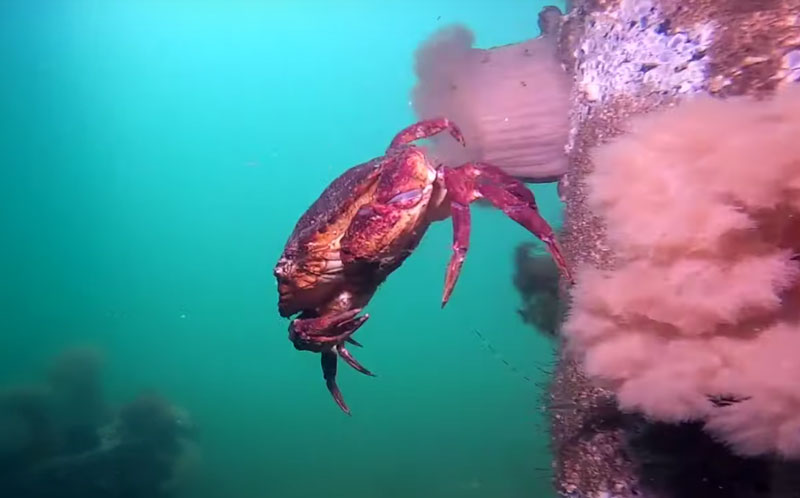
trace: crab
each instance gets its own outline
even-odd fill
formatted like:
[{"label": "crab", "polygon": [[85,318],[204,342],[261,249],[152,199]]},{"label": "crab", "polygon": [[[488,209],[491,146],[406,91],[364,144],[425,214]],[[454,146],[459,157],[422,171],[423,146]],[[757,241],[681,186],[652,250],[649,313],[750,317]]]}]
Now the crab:
[{"label": "crab", "polygon": [[384,155],[350,168],[333,181],[299,219],[274,269],[279,294],[278,307],[280,315],[285,318],[296,316],[289,324],[289,338],[297,350],[320,353],[322,370],[327,388],[340,409],[349,415],[350,411],[336,382],[338,357],[363,375],[375,376],[354,358],[346,345],[362,346],[352,337],[368,318],[368,314],[359,315],[386,278],[401,265],[414,250],[432,223],[451,218],[453,227],[452,253],[446,271],[441,307],[445,306],[450,298],[467,254],[470,235],[470,203],[483,198],[539,238],[544,244],[563,275],[571,282],[571,275],[552,229],[540,215],[532,192],[521,182],[489,164],[469,162],[456,167],[434,164],[424,149],[412,143],[446,131],[463,146],[464,139],[458,127],[447,118],[440,117],[417,122],[400,131],[391,142]]}]

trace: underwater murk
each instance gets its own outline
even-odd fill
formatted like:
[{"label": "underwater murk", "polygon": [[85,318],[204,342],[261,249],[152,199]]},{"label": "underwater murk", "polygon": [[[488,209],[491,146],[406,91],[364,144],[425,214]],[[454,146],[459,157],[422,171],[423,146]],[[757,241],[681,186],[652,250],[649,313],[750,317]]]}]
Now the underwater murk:
[{"label": "underwater murk", "polygon": [[[553,495],[543,392],[554,357],[549,322],[531,322],[524,297],[537,283],[514,281],[518,265],[545,246],[505,214],[486,205],[473,205],[469,254],[447,308],[440,308],[445,271],[451,254],[452,226],[448,220],[433,224],[410,258],[382,284],[367,308],[371,317],[358,332],[357,359],[378,376],[366,377],[340,362],[338,380],[352,414],[343,414],[325,389],[318,356],[294,349],[288,339],[289,320],[278,315],[278,291],[273,269],[297,220],[333,179],[350,167],[383,154],[394,134],[417,120],[412,103],[416,49],[443,25],[461,24],[473,31],[475,47],[490,48],[537,37],[537,15],[545,3],[522,1],[190,1],[11,0],[0,5],[0,375],[0,497],[412,497],[544,497]],[[558,230],[562,213],[554,183],[532,185],[542,217]],[[546,291],[538,304],[546,315],[557,307],[551,265],[539,283]]]}]

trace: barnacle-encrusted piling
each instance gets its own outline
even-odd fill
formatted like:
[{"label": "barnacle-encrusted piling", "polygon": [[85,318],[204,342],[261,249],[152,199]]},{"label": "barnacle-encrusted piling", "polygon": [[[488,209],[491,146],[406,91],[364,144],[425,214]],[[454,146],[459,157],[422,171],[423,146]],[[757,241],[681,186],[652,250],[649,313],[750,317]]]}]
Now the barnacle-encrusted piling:
[{"label": "barnacle-encrusted piling", "polygon": [[[614,269],[616,256],[609,247],[602,222],[588,205],[586,178],[593,170],[591,154],[596,147],[620,136],[631,118],[676,104],[693,95],[707,94],[720,98],[747,95],[759,98],[800,79],[800,0],[574,0],[561,22],[558,55],[574,82],[568,153],[568,169],[558,188],[566,205],[563,243],[572,267],[587,265],[601,269]],[[620,413],[614,393],[593,384],[584,374],[582,366],[562,349],[550,396],[554,405],[575,402],[577,410],[553,412],[551,421],[556,485],[562,495],[576,497],[611,497],[646,496],[662,498],[708,497],[800,497],[800,489],[791,463],[774,461],[767,457],[747,458],[732,455],[724,445],[715,442],[696,424],[677,426],[648,422],[636,414]]]}]

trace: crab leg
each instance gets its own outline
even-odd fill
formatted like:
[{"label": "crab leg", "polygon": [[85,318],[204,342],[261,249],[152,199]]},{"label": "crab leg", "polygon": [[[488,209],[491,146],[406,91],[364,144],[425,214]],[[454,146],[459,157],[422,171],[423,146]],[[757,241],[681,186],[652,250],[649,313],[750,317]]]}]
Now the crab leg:
[{"label": "crab leg", "polygon": [[321,354],[321,364],[326,385],[333,398],[342,411],[348,415],[351,415],[350,411],[336,382],[337,364],[337,355],[332,351],[326,351]]},{"label": "crab leg", "polygon": [[387,149],[387,152],[391,150],[419,139],[427,138],[437,134],[447,129],[451,136],[463,146],[465,143],[463,136],[459,128],[447,118],[440,117],[421,121],[411,125],[398,132]]},{"label": "crab leg", "polygon": [[573,281],[571,273],[561,251],[552,229],[549,225],[541,216],[536,208],[518,197],[508,190],[492,185],[479,185],[478,189],[482,196],[512,219],[524,227],[544,243],[559,269],[569,282]]},{"label": "crab leg", "polygon": [[451,200],[451,213],[453,224],[453,252],[448,265],[442,302],[442,308],[448,302],[461,270],[469,246],[470,224],[469,204],[479,198],[485,198],[492,204],[543,241],[560,270],[571,283],[571,274],[550,226],[539,214],[533,193],[522,183],[493,166],[479,163],[467,163],[457,168],[443,170],[445,185]]},{"label": "crab leg", "polygon": [[471,218],[468,204],[463,204],[455,201],[451,203],[451,213],[453,225],[453,238],[452,255],[448,265],[445,280],[445,286],[441,305],[443,309],[449,299],[459,275],[468,250],[471,224]]},{"label": "crab leg", "polygon": [[300,318],[292,321],[289,328],[290,333],[289,337],[298,349],[315,351],[319,352],[323,349],[328,349],[332,345],[338,344],[348,340],[363,324],[369,318],[368,314],[358,317],[361,307],[353,310],[337,313],[333,313],[314,318]]},{"label": "crab leg", "polygon": [[471,220],[469,204],[477,198],[475,187],[475,169],[464,166],[457,169],[442,169],[446,189],[451,199],[450,209],[453,227],[453,239],[452,254],[448,266],[445,278],[445,286],[441,304],[442,308],[447,304],[460,273],[462,266],[467,254],[469,243]]},{"label": "crab leg", "polygon": [[[484,163],[474,163],[474,167],[478,176],[496,183],[504,190],[512,194],[525,203],[531,208],[535,210],[537,209],[535,198],[532,191],[526,187],[523,183],[507,174],[501,169],[495,166]],[[466,167],[471,166],[467,163]]]}]

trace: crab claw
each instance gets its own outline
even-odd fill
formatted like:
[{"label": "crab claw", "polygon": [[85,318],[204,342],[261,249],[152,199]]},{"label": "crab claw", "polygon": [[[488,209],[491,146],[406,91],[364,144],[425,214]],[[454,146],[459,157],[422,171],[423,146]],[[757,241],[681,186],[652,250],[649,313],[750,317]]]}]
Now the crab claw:
[{"label": "crab claw", "polygon": [[350,411],[336,382],[337,366],[337,355],[341,357],[345,362],[356,370],[366,375],[373,376],[376,375],[359,363],[345,347],[344,343],[350,343],[360,347],[362,345],[351,337],[361,326],[368,319],[369,315],[357,316],[361,311],[361,307],[347,311],[328,314],[313,318],[301,318],[293,320],[289,328],[289,337],[297,349],[321,353],[321,364],[327,388],[342,411],[349,415]]},{"label": "crab claw", "polygon": [[358,330],[369,317],[368,313],[357,318],[361,308],[357,308],[349,311],[334,313],[315,318],[301,318],[293,320],[289,327],[289,337],[297,349],[318,352],[331,349],[331,347],[349,340],[353,340],[351,336]]},{"label": "crab claw", "polygon": [[363,347],[363,345],[351,337],[348,337],[345,341],[357,347]]},{"label": "crab claw", "polygon": [[326,385],[334,400],[344,413],[351,415],[350,411],[336,382],[337,366],[337,354],[356,370],[366,375],[375,376],[375,374],[371,372],[360,364],[341,343],[334,346],[328,351],[321,352],[321,364]]},{"label": "crab claw", "polygon": [[334,346],[333,350],[341,356],[348,364],[356,370],[366,375],[375,377],[376,375],[367,369],[356,360],[352,355],[345,347],[344,345],[340,344],[341,345]]}]

